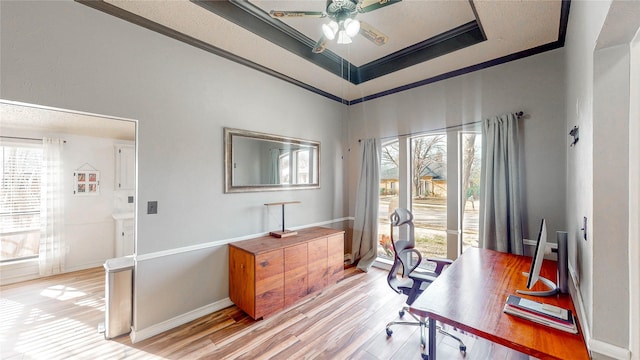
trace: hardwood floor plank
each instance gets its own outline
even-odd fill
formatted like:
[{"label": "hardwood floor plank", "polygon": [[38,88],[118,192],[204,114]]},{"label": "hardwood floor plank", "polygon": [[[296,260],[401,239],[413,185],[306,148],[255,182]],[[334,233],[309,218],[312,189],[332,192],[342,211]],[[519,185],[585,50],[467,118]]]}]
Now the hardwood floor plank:
[{"label": "hardwood floor plank", "polygon": [[[132,345],[128,336],[107,340],[97,330],[98,324],[104,322],[104,289],[105,277],[103,268],[97,268],[8,285],[0,286],[0,359],[26,359],[121,359],[132,360],[165,359],[234,359],[347,359],[378,360],[399,359],[403,360],[420,359],[420,335],[417,327],[396,326],[392,337],[386,337],[385,324],[396,319],[405,299],[391,290],[386,283],[386,272],[375,268],[365,273],[353,267],[345,268],[343,280],[287,309],[263,320],[253,320],[234,305]],[[467,360],[501,359],[510,360],[527,360],[526,356],[485,340],[459,333],[468,347]],[[454,340],[438,336],[438,352],[441,359],[463,359]]]}]

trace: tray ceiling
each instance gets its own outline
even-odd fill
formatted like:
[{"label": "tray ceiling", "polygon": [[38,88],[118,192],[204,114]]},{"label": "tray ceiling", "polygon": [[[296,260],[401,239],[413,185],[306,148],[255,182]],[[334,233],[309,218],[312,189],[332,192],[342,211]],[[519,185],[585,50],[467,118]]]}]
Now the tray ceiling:
[{"label": "tray ceiling", "polygon": [[570,2],[559,0],[498,1],[494,0],[449,1],[433,0],[404,0],[369,12],[357,14],[356,19],[371,25],[390,38],[385,45],[378,46],[361,35],[354,36],[352,44],[338,45],[335,40],[328,42],[326,50],[319,54],[311,52],[321,34],[321,25],[328,22],[329,18],[271,18],[268,11],[325,11],[327,1],[307,0],[249,0],[210,1],[200,0],[145,1],[117,0],[94,1],[76,0],[84,4],[264,72],[337,101],[352,104],[554,49],[563,46]]}]

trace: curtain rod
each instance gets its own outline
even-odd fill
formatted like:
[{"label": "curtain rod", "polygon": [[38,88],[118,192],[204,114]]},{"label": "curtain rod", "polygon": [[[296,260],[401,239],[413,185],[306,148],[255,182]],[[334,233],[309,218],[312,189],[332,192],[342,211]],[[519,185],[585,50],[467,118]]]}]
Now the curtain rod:
[{"label": "curtain rod", "polygon": [[[477,124],[482,122],[482,120],[476,121],[457,125],[453,125],[445,127],[434,129],[417,132],[412,133],[408,133],[383,137],[379,138],[382,140],[394,138],[399,137],[416,135],[429,133],[437,131],[447,130],[456,128],[460,128],[471,125]],[[514,113],[518,119],[522,119],[525,115],[523,111],[518,112]],[[362,141],[362,139],[358,139],[358,143]]]},{"label": "curtain rod", "polygon": [[[0,136],[0,138],[16,139],[23,140],[28,140],[41,141],[44,139],[40,138],[34,138],[22,137],[4,136]],[[63,143],[65,143],[68,141],[64,140],[63,139]]]}]

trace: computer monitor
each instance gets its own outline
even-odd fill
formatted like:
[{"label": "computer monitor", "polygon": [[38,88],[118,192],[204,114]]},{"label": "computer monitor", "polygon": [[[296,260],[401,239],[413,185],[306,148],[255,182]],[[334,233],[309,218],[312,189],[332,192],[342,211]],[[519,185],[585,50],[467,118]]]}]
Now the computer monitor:
[{"label": "computer monitor", "polygon": [[556,284],[550,280],[540,276],[540,272],[544,258],[547,240],[546,220],[542,218],[540,228],[529,272],[527,273],[523,273],[523,275],[527,276],[527,282],[526,287],[531,290],[538,280],[542,281],[546,285],[551,289],[547,291],[529,291],[517,290],[517,293],[538,296],[549,296],[557,293],[558,291]]}]

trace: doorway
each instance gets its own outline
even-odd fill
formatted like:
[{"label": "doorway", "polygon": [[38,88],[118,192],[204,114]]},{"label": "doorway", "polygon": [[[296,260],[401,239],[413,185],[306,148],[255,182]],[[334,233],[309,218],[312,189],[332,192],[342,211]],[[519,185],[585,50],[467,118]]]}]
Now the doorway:
[{"label": "doorway", "polygon": [[[117,231],[117,217],[130,219],[131,225],[124,234],[131,237],[128,256],[134,254],[136,185],[130,181],[123,188],[117,185],[124,183],[116,177],[127,176],[135,181],[136,168],[135,159],[137,121],[5,100],[0,100],[1,133],[0,142],[8,148],[28,147],[42,150],[43,138],[58,139],[61,143],[61,187],[59,198],[62,205],[61,236],[64,256],[60,272],[69,272],[102,266],[106,260],[116,256],[118,237],[123,235],[123,230]],[[23,209],[16,194],[20,185],[8,186],[8,171],[3,170],[12,163],[7,162],[3,167],[2,200],[0,238],[2,242],[3,259],[0,263],[1,270],[0,283],[6,284],[40,277],[39,258],[43,252],[38,249],[38,236],[43,219],[37,205],[30,209]],[[118,149],[130,149],[133,155],[129,160],[129,171],[118,170]],[[15,250],[21,246],[21,240],[33,238],[32,234],[36,234],[35,247],[27,257],[22,257]],[[30,213],[29,223],[20,227],[22,209]],[[39,184],[33,184],[30,190],[36,200],[40,191]],[[23,161],[12,162],[19,165]]]}]

